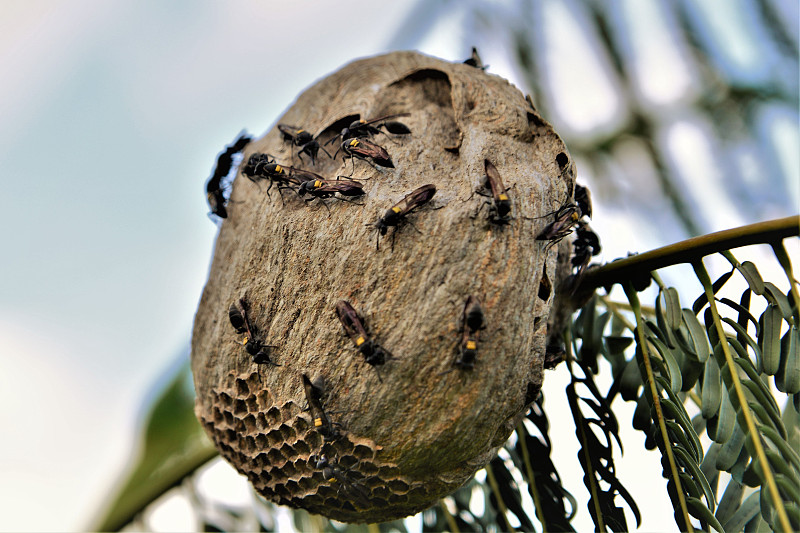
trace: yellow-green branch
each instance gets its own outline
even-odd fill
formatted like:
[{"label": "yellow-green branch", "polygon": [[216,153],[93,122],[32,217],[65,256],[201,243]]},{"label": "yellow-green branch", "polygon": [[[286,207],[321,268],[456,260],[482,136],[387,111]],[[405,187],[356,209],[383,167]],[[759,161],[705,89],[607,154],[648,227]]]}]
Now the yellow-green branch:
[{"label": "yellow-green branch", "polygon": [[800,235],[800,216],[791,216],[717,232],[693,238],[618,260],[587,270],[580,281],[575,293],[624,282],[630,279],[631,274],[648,272],[669,266],[684,263],[692,263],[708,255],[743,246],[777,242],[785,238]]}]

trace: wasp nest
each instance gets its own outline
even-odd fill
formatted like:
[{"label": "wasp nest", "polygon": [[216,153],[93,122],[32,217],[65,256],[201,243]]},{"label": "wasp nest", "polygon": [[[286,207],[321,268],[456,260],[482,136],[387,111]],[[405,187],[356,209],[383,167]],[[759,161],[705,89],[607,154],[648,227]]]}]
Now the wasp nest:
[{"label": "wasp nest", "polygon": [[551,230],[555,211],[573,201],[574,168],[561,140],[519,91],[505,80],[468,64],[454,64],[407,51],[356,61],[308,89],[265,136],[246,145],[229,201],[218,191],[212,199],[228,203],[208,281],[196,317],[191,351],[199,418],[224,457],[267,499],[347,522],[380,522],[419,512],[460,486],[495,455],[540,389],[554,290],[566,272],[557,266],[558,235]]}]

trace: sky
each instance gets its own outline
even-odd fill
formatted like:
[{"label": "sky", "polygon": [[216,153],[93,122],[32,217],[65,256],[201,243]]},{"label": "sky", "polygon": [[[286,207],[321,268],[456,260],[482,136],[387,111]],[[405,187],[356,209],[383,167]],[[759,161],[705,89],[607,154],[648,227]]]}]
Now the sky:
[{"label": "sky", "polygon": [[[0,530],[37,531],[78,530],[87,526],[128,461],[145,406],[176,361],[186,358],[193,317],[209,268],[217,228],[208,220],[203,186],[218,152],[244,128],[258,136],[267,131],[304,88],[353,59],[409,47],[453,61],[468,57],[470,38],[457,15],[440,18],[441,4],[406,1],[360,3],[357,10],[338,2],[188,1],[4,0],[0,11],[0,177],[9,229],[0,235],[4,259],[0,287],[0,420],[6,429],[0,448]],[[492,73],[515,79],[517,73],[500,52],[501,44],[483,40],[481,52]],[[595,105],[580,116],[612,121],[607,107]],[[672,524],[671,509],[650,512],[652,525]],[[718,223],[731,226],[738,221],[734,205]],[[618,214],[608,213],[609,229],[626,224]],[[562,376],[549,379],[552,387],[563,389]],[[690,76],[681,74],[672,83],[689,84]],[[676,139],[691,138],[692,123]],[[608,259],[627,253],[610,248]],[[797,139],[792,125],[784,139]],[[650,471],[658,480],[659,470],[650,463]],[[573,63],[573,71],[593,73]],[[631,476],[642,470],[633,462]],[[561,451],[573,458],[577,449]]]}]

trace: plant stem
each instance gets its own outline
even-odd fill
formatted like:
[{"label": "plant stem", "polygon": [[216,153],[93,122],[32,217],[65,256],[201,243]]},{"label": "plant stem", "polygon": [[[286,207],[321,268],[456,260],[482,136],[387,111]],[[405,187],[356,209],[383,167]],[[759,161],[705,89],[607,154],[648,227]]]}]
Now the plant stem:
[{"label": "plant stem", "polygon": [[707,255],[743,246],[776,242],[788,237],[800,235],[800,216],[792,216],[749,225],[696,237],[643,253],[620,259],[586,271],[574,292],[579,293],[585,290],[611,285],[629,280],[632,274],[648,272],[676,264],[692,263]]}]

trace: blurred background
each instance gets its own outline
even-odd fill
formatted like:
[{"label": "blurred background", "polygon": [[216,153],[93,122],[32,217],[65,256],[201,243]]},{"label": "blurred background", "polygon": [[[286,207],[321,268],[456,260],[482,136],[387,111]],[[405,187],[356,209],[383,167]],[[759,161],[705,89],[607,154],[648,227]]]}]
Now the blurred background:
[{"label": "blurred background", "polygon": [[[130,463],[147,406],[186,362],[193,317],[208,271],[217,227],[208,219],[204,185],[218,154],[243,128],[258,137],[268,131],[303,89],[355,58],[409,48],[460,63],[476,45],[490,73],[505,77],[528,94],[564,139],[577,161],[579,181],[592,189],[595,206],[593,228],[602,238],[604,261],[705,233],[797,213],[800,202],[800,134],[798,130],[798,42],[800,11],[796,0],[506,0],[400,0],[346,5],[339,2],[194,1],[4,0],[0,8],[0,175],[8,229],[0,235],[4,274],[0,278],[0,423],[4,429],[0,449],[0,529],[21,531],[78,530],[88,527]],[[643,510],[645,530],[675,528],[658,467],[634,447],[619,475],[631,492],[657,491],[656,506]],[[562,447],[553,460],[586,514],[576,448]],[[564,376],[557,370],[546,375],[547,410],[554,421],[563,405]],[[189,528],[166,517],[163,528]],[[239,481],[223,467],[220,476]],[[664,279],[680,287],[681,279]]]}]

